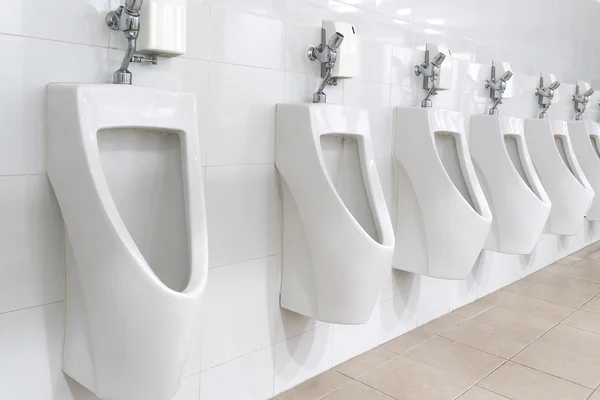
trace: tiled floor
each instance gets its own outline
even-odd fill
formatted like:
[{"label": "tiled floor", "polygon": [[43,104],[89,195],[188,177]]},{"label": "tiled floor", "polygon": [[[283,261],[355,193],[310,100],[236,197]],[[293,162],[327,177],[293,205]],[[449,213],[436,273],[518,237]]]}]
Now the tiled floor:
[{"label": "tiled floor", "polygon": [[594,244],[498,291],[342,364],[329,371],[277,396],[278,400],[453,400],[600,400],[600,244]]}]

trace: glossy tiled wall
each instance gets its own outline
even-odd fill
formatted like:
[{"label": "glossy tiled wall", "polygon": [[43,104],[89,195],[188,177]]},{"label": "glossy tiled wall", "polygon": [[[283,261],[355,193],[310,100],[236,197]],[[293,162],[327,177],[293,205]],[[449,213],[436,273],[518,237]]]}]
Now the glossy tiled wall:
[{"label": "glossy tiled wall", "polygon": [[[188,1],[188,51],[185,57],[160,61],[158,66],[133,66],[135,83],[189,92],[197,95],[200,133],[204,152],[210,257],[210,272],[202,319],[201,339],[193,352],[177,400],[264,399],[417,326],[518,279],[600,237],[600,228],[583,222],[579,236],[567,238],[544,235],[532,256],[522,257],[483,252],[471,276],[466,281],[443,281],[395,271],[385,286],[371,320],[363,326],[341,326],[316,322],[281,310],[278,305],[281,243],[280,199],[274,161],[275,104],[284,101],[308,101],[318,82],[318,66],[306,61],[305,50],[319,41],[321,19],[347,20],[355,24],[361,39],[362,54],[359,77],[328,89],[329,101],[368,108],[377,161],[387,198],[392,201],[391,133],[392,107],[399,105],[416,105],[421,94],[420,81],[411,74],[413,65],[422,60],[425,41],[446,43],[455,55],[454,89],[437,95],[434,106],[464,111],[466,118],[490,106],[483,85],[493,58],[511,61],[517,72],[513,79],[517,95],[502,106],[503,115],[530,117],[538,111],[533,93],[539,70],[556,72],[561,81],[560,102],[549,111],[552,118],[572,118],[570,98],[576,79],[590,80],[600,90],[599,36],[600,4],[593,0],[507,0],[500,2],[473,0],[218,0]],[[95,400],[60,372],[64,298],[64,243],[61,214],[45,174],[44,89],[49,82],[107,82],[120,61],[124,44],[121,34],[110,33],[103,23],[104,13],[117,5],[115,0],[60,0],[52,1],[0,0],[0,52],[4,58],[0,73],[0,398],[8,400]],[[595,105],[587,117],[599,118]]]}]

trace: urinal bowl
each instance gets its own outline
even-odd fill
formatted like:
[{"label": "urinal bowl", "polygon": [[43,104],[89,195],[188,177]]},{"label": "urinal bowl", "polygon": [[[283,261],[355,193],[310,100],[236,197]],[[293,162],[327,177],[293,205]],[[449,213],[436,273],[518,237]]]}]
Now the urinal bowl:
[{"label": "urinal bowl", "polygon": [[283,308],[323,321],[342,324],[361,324],[368,320],[377,301],[384,278],[390,273],[394,241],[393,231],[377,172],[370,140],[368,114],[363,110],[338,105],[316,104],[279,104],[277,110],[276,165],[280,174],[283,198],[283,262],[281,304]]},{"label": "urinal bowl", "polygon": [[551,212],[543,232],[559,235],[576,235],[581,229],[583,220],[589,208],[594,197],[594,191],[585,176],[576,157],[570,140],[566,121],[553,121],[545,119],[526,119],[524,125],[527,144],[533,163],[552,204]]},{"label": "urinal bowl", "polygon": [[[47,146],[47,170],[64,218],[67,236],[67,276],[66,327],[62,370],[103,400],[168,400],[177,393],[199,317],[199,307],[207,276],[207,250],[203,187],[198,144],[194,96],[132,86],[57,84],[47,88],[48,141]],[[176,186],[181,190],[175,195],[172,191]]]},{"label": "urinal bowl", "polygon": [[394,124],[394,156],[397,185],[396,234],[396,245],[393,264],[395,268],[438,278],[451,279],[465,279],[474,265],[489,233],[492,219],[491,213],[475,173],[465,138],[463,114],[449,110],[399,107],[395,109]]},{"label": "urinal bowl", "polygon": [[[568,121],[568,129],[570,138],[576,158],[580,165],[584,174],[596,194],[600,191],[600,125],[594,121],[589,120],[587,121]],[[595,196],[587,215],[587,220],[596,221],[600,220],[600,196]]]},{"label": "urinal bowl", "polygon": [[525,139],[522,118],[482,115],[475,115],[471,117],[470,150],[476,171],[493,216],[491,229],[483,249],[499,252],[515,254],[528,254],[532,252],[544,228],[551,209],[551,202],[542,185],[531,160]]}]

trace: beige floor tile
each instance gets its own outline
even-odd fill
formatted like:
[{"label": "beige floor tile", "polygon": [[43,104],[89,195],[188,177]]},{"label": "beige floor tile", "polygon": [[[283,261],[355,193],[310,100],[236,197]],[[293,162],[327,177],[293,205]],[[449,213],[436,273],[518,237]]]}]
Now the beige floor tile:
[{"label": "beige floor tile", "polygon": [[480,299],[468,304],[467,304],[460,308],[454,311],[457,314],[465,318],[471,318],[485,311],[493,306],[493,305],[482,299]]},{"label": "beige floor tile", "polygon": [[437,337],[413,349],[405,354],[405,357],[417,362],[437,369],[455,377],[460,380],[469,382],[473,384],[477,382],[504,363],[504,359],[467,346],[442,337]]},{"label": "beige floor tile", "polygon": [[579,308],[589,300],[594,295],[587,294],[577,290],[558,287],[554,285],[549,285],[543,282],[542,283],[538,283],[522,292],[520,293],[523,295],[540,299],[554,303],[574,308]]},{"label": "beige floor tile", "polygon": [[586,259],[561,271],[559,275],[567,276],[573,278],[586,281],[600,283],[600,268],[595,265],[590,265],[590,262]]},{"label": "beige floor tile", "polygon": [[326,395],[353,381],[346,376],[334,370],[329,370],[329,371],[310,379],[303,383],[277,396],[278,400],[314,400],[319,399]]},{"label": "beige floor tile", "polygon": [[475,320],[481,323],[505,330],[517,336],[527,338],[536,338],[551,328],[555,325],[555,321],[547,319],[534,315],[529,315],[525,312],[518,310],[513,310],[496,306],[473,318]]},{"label": "beige floor tile", "polygon": [[508,362],[479,383],[479,386],[515,400],[585,400],[591,394],[592,390],[588,388],[518,364]]},{"label": "beige floor tile", "polygon": [[562,265],[570,265],[584,258],[580,257],[576,257],[572,255],[571,256],[567,256],[555,262],[555,264]]},{"label": "beige floor tile", "polygon": [[468,391],[456,400],[505,400],[508,398],[489,391],[485,389],[475,386]]},{"label": "beige floor tile", "polygon": [[343,363],[335,367],[336,370],[341,373],[355,379],[379,367],[383,364],[398,356],[398,354],[381,347],[377,347]]},{"label": "beige floor tile", "polygon": [[519,363],[547,373],[595,389],[600,383],[600,359],[584,355],[556,346],[550,341],[545,341],[543,336],[512,359],[512,360]]},{"label": "beige floor tile", "polygon": [[536,339],[540,335],[536,332],[532,332],[528,337],[522,334],[518,335],[508,330],[487,325],[474,320],[470,320],[450,330],[443,333],[442,336],[455,341],[486,352],[505,358],[510,358],[516,354]]},{"label": "beige floor tile", "polygon": [[[555,263],[550,265],[544,268],[543,271],[554,274],[558,273],[565,268],[568,264],[561,264],[557,262]],[[580,260],[581,259],[575,259],[574,261],[573,259],[573,263]]]},{"label": "beige floor tile", "polygon": [[390,400],[392,398],[361,383],[355,381],[322,398],[322,400]]},{"label": "beige floor tile", "polygon": [[381,367],[358,379],[364,383],[399,400],[453,400],[468,389],[471,385],[434,368],[412,361],[402,356],[394,359]]},{"label": "beige floor tile", "polygon": [[510,297],[514,296],[515,293],[511,291],[503,290],[505,289],[500,289],[485,296],[479,299],[479,300],[495,305],[505,300]]},{"label": "beige floor tile", "polygon": [[523,278],[523,280],[536,283],[542,282],[550,276],[553,275],[549,272],[545,271],[541,269]]},{"label": "beige floor tile", "polygon": [[600,335],[594,333],[560,324],[555,327],[544,335],[543,338],[544,342],[585,355],[600,358]]},{"label": "beige floor tile", "polygon": [[467,320],[468,319],[464,317],[455,312],[450,313],[429,322],[421,326],[423,330],[437,334],[439,334],[458,325]]},{"label": "beige floor tile", "polygon": [[583,310],[600,314],[600,296],[599,298],[598,296],[593,298],[581,308]]},{"label": "beige floor tile", "polygon": [[521,280],[514,282],[504,287],[502,290],[511,292],[516,293],[517,293],[521,292],[534,284],[534,282],[525,280]]},{"label": "beige floor tile", "polygon": [[557,322],[564,318],[575,310],[569,307],[534,298],[520,294],[518,294],[498,304],[498,307],[514,310],[518,310],[527,313],[528,317],[536,316]]},{"label": "beige floor tile", "polygon": [[402,354],[409,350],[434,337],[437,336],[435,333],[427,331],[420,327],[408,332],[397,338],[391,340],[381,345],[386,349],[393,352],[398,354]]},{"label": "beige floor tile", "polygon": [[598,314],[580,310],[578,310],[563,321],[563,324],[595,333],[600,334],[600,315]]},{"label": "beige floor tile", "polygon": [[[562,272],[546,279],[543,283],[544,284],[566,289],[575,290],[586,294],[593,295],[600,293],[600,284],[595,282],[570,277]],[[581,269],[576,267],[567,267],[564,271],[570,270]]]},{"label": "beige floor tile", "polygon": [[600,391],[597,391],[593,393],[592,396],[590,396],[588,400],[600,400]]}]

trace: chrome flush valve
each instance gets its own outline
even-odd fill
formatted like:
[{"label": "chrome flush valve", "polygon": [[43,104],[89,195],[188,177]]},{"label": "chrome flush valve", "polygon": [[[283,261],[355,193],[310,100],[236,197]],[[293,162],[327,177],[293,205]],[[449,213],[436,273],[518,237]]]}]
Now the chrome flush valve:
[{"label": "chrome flush valve", "polygon": [[591,96],[592,96],[595,91],[591,88],[582,94],[577,94],[573,95],[574,106],[576,113],[575,120],[583,120],[583,113],[585,112]]},{"label": "chrome flush valve", "polygon": [[446,57],[446,55],[440,52],[431,61],[427,61],[419,65],[415,65],[414,72],[416,76],[424,75],[426,77],[430,78],[431,82],[431,87],[428,93],[421,103],[421,107],[432,107],[432,102],[430,97],[436,95],[437,86],[436,85],[438,77],[440,72],[440,68]]},{"label": "chrome flush valve", "polygon": [[319,61],[323,66],[325,70],[324,78],[317,91],[313,96],[313,103],[326,103],[326,95],[324,91],[325,86],[330,83],[331,75],[337,59],[337,51],[341,45],[345,37],[337,31],[329,40],[327,44],[320,44],[315,47],[310,47],[307,52],[307,55],[310,61]]},{"label": "chrome flush valve", "polygon": [[[562,84],[558,81],[554,81],[550,86],[546,87],[541,86],[535,90],[535,95],[538,96],[543,107],[539,115],[539,119],[543,119],[547,117],[547,111],[551,105],[554,97],[555,91]],[[544,99],[547,99],[546,104],[542,103]]]},{"label": "chrome flush valve", "polygon": [[507,82],[512,78],[513,74],[511,71],[506,71],[503,75],[498,78],[493,78],[485,81],[485,85],[486,89],[491,89],[492,96],[494,99],[494,94],[496,91],[498,97],[495,102],[493,106],[489,109],[489,115],[498,115],[498,107],[502,102],[504,92],[507,86]]},{"label": "chrome flush valve", "polygon": [[141,56],[134,56],[136,49],[136,44],[140,29],[140,10],[143,4],[143,0],[126,0],[124,6],[120,6],[114,11],[109,12],[105,18],[106,22],[110,29],[124,32],[125,37],[128,42],[128,46],[120,68],[113,73],[113,83],[118,84],[132,84],[132,75],[128,68],[131,62],[139,62],[156,64],[158,60],[154,57],[148,58]]}]

